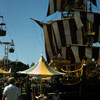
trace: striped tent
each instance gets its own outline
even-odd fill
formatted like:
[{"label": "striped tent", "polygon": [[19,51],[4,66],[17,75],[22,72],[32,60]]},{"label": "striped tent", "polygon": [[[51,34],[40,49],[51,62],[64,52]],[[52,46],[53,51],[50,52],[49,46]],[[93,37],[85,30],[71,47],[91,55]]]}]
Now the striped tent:
[{"label": "striped tent", "polygon": [[10,75],[11,73],[12,72],[8,72],[2,69],[0,69],[0,74]]},{"label": "striped tent", "polygon": [[51,68],[46,62],[43,56],[41,56],[40,60],[33,66],[30,68],[26,70],[18,72],[18,73],[30,75],[28,76],[47,76],[60,75],[64,75],[64,73],[59,72]]}]

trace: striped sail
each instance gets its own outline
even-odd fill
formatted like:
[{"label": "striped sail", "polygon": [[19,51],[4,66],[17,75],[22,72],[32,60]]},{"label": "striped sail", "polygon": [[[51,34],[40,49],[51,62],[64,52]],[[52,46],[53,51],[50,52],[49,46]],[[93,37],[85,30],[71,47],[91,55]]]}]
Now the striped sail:
[{"label": "striped sail", "polygon": [[[48,62],[54,57],[58,54],[61,54],[63,57],[63,59],[71,60],[74,64],[74,62],[78,62],[82,60],[85,56],[89,58],[92,57],[96,59],[98,58],[99,50],[99,48],[95,47],[88,47],[88,45],[86,45],[87,41],[86,37],[83,35],[84,33],[82,28],[80,26],[80,29],[77,29],[77,25],[75,19],[73,18],[74,19],[70,19],[64,18],[66,19],[54,21],[50,24],[42,23],[43,28],[44,32],[45,41],[46,53],[47,58]],[[94,42],[98,42],[100,41],[99,36],[100,30],[99,23],[97,23],[97,19],[95,19],[94,22],[94,32],[95,30],[97,31],[95,35],[94,36]],[[82,18],[81,16],[81,18],[83,25],[85,24],[84,21],[84,17]],[[98,54],[97,55],[96,57],[95,54],[95,50],[96,50]],[[82,15],[86,16],[86,14],[82,12],[81,14],[84,14]],[[91,57],[89,53],[89,52],[91,52]],[[98,18],[97,14],[96,16],[93,17],[96,17],[97,16]],[[99,27],[96,27],[97,26]],[[89,49],[90,48],[92,49]]]},{"label": "striped sail", "polygon": [[[84,57],[97,59],[100,58],[100,48],[92,46],[92,44],[96,42],[100,42],[100,24],[99,20],[100,18],[100,14],[88,11],[88,12],[84,10],[79,10],[75,9],[74,11],[73,9],[73,14],[71,17],[63,18],[59,20],[55,20],[50,22],[51,23],[47,23],[49,22],[45,23],[34,20],[41,25],[44,31],[46,54],[48,62],[59,54],[61,54],[63,59],[72,61],[70,62],[73,63],[77,63],[81,61]],[[49,4],[48,13],[47,15],[50,15],[56,12],[57,11],[67,11],[70,5],[76,4],[77,6],[81,4],[85,4],[86,2],[86,0],[74,0],[76,1],[70,0],[49,0]],[[96,0],[91,0],[91,1],[96,7]],[[76,7],[75,7],[73,8],[78,8]],[[91,34],[94,33],[96,34]],[[96,55],[95,53],[96,50]]]},{"label": "striped sail", "polygon": [[[82,7],[84,9],[86,5],[87,1],[88,0],[49,0],[48,12],[47,15],[50,15],[56,12],[57,11],[65,11],[69,12],[72,8],[81,8]],[[97,6],[96,1],[97,0],[91,0],[92,3],[96,6]]]}]

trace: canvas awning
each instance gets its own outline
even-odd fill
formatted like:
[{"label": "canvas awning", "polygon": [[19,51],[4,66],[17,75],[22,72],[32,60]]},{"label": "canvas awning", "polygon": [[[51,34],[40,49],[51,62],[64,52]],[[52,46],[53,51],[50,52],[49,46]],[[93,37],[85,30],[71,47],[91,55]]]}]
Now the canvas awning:
[{"label": "canvas awning", "polygon": [[48,76],[59,75],[63,75],[66,73],[62,73],[53,69],[48,65],[43,56],[41,56],[40,60],[33,66],[30,68],[26,70],[18,72],[18,73],[25,74],[32,76]]},{"label": "canvas awning", "polygon": [[11,73],[12,72],[8,72],[2,69],[0,69],[0,74],[10,75]]}]

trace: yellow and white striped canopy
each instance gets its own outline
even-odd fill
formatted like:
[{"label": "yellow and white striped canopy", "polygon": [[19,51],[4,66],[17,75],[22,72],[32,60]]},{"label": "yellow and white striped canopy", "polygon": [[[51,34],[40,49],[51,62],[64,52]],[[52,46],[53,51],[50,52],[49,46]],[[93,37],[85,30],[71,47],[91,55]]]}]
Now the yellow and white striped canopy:
[{"label": "yellow and white striped canopy", "polygon": [[12,73],[10,72],[8,72],[2,69],[0,69],[0,74],[3,74],[8,75]]},{"label": "yellow and white striped canopy", "polygon": [[33,66],[30,68],[26,70],[18,72],[18,73],[27,74],[31,76],[47,76],[60,75],[64,75],[64,73],[59,72],[51,68],[46,62],[43,56],[41,56],[40,60]]}]

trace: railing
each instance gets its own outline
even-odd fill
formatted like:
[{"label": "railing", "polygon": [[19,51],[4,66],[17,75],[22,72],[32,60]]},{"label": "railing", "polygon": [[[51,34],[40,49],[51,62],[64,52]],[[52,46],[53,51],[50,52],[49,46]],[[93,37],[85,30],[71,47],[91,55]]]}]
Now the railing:
[{"label": "railing", "polygon": [[82,66],[78,69],[73,70],[71,71],[72,70],[66,71],[62,69],[61,70],[66,73],[66,76],[64,78],[65,82],[63,83],[67,85],[72,85],[80,83],[81,79],[82,81],[83,69],[83,65],[79,65]]},{"label": "railing", "polygon": [[[62,60],[52,60],[52,63],[51,64],[53,67],[54,68],[57,70],[59,70],[67,74],[61,79],[62,83],[68,85],[72,85],[77,84],[82,80],[83,70],[84,61],[83,61],[80,63],[71,64],[70,61]],[[71,69],[71,67],[74,67],[74,70]],[[64,69],[63,67],[64,65]]]},{"label": "railing", "polygon": [[[53,68],[59,71],[61,71],[67,74],[61,79],[63,80],[61,80],[63,84],[70,85],[72,85],[80,83],[84,75],[85,75],[86,80],[89,80],[87,79],[98,77],[96,78],[100,79],[100,70],[99,72],[100,68],[100,63],[99,65],[98,61],[90,61],[86,60],[88,61],[82,60],[81,63],[79,63],[71,64],[70,61],[62,60],[52,60],[51,65]],[[84,74],[83,72],[84,70]]]}]

